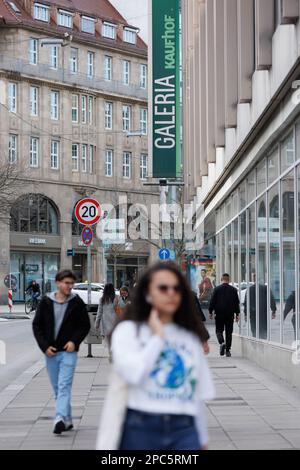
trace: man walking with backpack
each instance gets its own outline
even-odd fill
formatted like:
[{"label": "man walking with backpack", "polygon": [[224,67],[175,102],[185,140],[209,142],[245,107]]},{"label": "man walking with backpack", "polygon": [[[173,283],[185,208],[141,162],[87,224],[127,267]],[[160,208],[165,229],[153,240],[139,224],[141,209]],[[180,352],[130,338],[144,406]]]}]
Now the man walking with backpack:
[{"label": "man walking with backpack", "polygon": [[[222,284],[214,289],[209,308],[210,319],[213,319],[213,313],[215,316],[216,330],[216,334],[220,347],[220,355],[224,356],[226,350],[226,356],[231,357],[232,334],[233,332],[234,318],[238,323],[240,312],[240,303],[237,289],[230,285],[230,274],[223,274],[222,279]],[[226,341],[224,339],[224,329],[225,333]]]},{"label": "man walking with backpack", "polygon": [[90,330],[90,320],[84,302],[76,295],[72,293],[72,289],[76,280],[74,273],[69,270],[62,270],[56,276],[57,291],[47,295],[41,300],[33,322],[33,332],[36,340],[40,348],[46,357],[46,364],[50,380],[54,391],[56,402],[56,413],[53,432],[57,434],[73,429],[71,409],[71,389],[76,366],[78,349],[80,345]]}]

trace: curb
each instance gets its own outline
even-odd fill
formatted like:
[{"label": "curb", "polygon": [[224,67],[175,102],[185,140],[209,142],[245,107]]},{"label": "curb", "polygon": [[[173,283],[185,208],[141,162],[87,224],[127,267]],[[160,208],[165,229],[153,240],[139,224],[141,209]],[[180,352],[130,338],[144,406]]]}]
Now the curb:
[{"label": "curb", "polygon": [[29,315],[25,314],[0,314],[0,318],[5,319],[9,319],[7,320],[14,319],[31,319],[31,317]]}]

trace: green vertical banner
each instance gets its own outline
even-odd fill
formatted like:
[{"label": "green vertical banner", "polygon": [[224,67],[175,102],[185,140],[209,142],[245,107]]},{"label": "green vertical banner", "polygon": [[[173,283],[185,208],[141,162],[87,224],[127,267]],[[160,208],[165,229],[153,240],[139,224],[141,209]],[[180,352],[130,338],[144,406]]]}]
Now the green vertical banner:
[{"label": "green vertical banner", "polygon": [[180,122],[181,111],[180,106],[180,11],[179,4],[180,0],[152,0],[152,76],[153,100],[153,178],[176,178],[181,176],[181,150],[180,131],[181,127]]}]

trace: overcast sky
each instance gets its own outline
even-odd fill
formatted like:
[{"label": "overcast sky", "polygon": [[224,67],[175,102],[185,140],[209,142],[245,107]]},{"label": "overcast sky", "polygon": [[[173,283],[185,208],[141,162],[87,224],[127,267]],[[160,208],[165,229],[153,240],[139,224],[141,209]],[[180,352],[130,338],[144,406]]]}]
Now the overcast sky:
[{"label": "overcast sky", "polygon": [[131,25],[139,27],[141,30],[140,35],[147,43],[148,35],[148,0],[110,0],[111,2],[120,12]]}]

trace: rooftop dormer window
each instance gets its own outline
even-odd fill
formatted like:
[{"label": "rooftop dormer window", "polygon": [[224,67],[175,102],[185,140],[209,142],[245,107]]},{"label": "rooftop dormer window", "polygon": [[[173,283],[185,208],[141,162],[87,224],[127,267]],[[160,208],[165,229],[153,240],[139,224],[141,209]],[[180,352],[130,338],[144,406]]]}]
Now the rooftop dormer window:
[{"label": "rooftop dormer window", "polygon": [[81,21],[81,26],[82,32],[83,32],[91,34],[95,34],[95,26],[96,20],[93,18],[85,16],[82,16]]},{"label": "rooftop dormer window", "polygon": [[127,28],[125,27],[123,31],[123,41],[132,44],[136,44],[137,36],[137,32],[135,29]]},{"label": "rooftop dormer window", "polygon": [[10,2],[10,1],[8,2],[10,6],[13,10],[15,13],[20,14],[21,12],[14,2]]},{"label": "rooftop dormer window", "polygon": [[49,22],[49,6],[38,3],[35,3],[34,6],[34,18],[41,21],[45,22]]},{"label": "rooftop dormer window", "polygon": [[105,22],[104,22],[102,26],[102,36],[106,38],[113,39],[117,38],[116,37],[116,25],[111,23]]},{"label": "rooftop dormer window", "polygon": [[68,28],[72,28],[73,24],[73,14],[70,12],[63,10],[58,10],[57,19],[57,23],[60,27],[61,26]]}]

